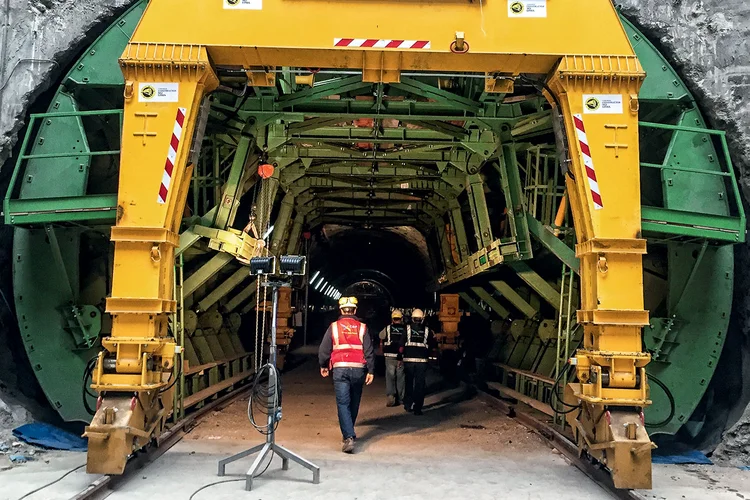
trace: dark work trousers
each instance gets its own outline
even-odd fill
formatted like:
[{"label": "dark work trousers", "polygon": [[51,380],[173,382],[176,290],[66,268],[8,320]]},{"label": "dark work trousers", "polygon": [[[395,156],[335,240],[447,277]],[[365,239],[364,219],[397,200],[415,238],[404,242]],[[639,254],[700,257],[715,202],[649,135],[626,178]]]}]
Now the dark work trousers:
[{"label": "dark work trousers", "polygon": [[338,417],[343,439],[354,438],[356,437],[354,426],[356,422],[366,376],[367,372],[365,368],[334,368],[332,377],[333,379],[338,413]]},{"label": "dark work trousers", "polygon": [[404,401],[405,383],[403,363],[394,357],[385,357],[386,373],[386,395],[395,397],[399,402],[403,403]]},{"label": "dark work trousers", "polygon": [[427,363],[417,362],[404,362],[405,379],[406,383],[404,402],[404,407],[407,411],[411,409],[417,411],[421,411],[424,403],[426,379]]}]

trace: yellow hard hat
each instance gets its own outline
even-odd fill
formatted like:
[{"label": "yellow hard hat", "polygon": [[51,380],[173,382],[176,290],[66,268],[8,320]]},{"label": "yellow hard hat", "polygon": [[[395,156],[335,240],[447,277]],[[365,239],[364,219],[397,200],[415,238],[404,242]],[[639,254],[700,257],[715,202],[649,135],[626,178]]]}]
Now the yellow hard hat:
[{"label": "yellow hard hat", "polygon": [[392,311],[391,318],[394,319],[402,319],[403,317],[403,312],[399,309],[395,309]]},{"label": "yellow hard hat", "polygon": [[341,297],[339,300],[339,308],[356,308],[358,303],[357,298],[355,297]]},{"label": "yellow hard hat", "polygon": [[424,318],[424,312],[420,309],[417,308],[412,311],[411,317],[414,318]]}]

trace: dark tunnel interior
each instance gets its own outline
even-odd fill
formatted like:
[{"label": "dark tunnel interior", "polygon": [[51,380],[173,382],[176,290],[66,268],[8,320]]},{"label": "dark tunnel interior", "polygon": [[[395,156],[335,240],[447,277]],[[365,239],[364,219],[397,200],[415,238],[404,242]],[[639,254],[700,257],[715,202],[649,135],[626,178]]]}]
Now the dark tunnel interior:
[{"label": "dark tunnel interior", "polygon": [[338,315],[337,300],[323,293],[330,284],[344,296],[351,295],[359,299],[358,316],[368,324],[371,332],[380,330],[388,321],[391,307],[431,309],[434,305],[435,278],[426,240],[416,229],[408,227],[401,228],[371,229],[326,225],[313,232],[309,241],[309,273],[311,280],[309,299],[311,313],[309,318],[308,343],[313,342],[322,336],[328,323]]}]

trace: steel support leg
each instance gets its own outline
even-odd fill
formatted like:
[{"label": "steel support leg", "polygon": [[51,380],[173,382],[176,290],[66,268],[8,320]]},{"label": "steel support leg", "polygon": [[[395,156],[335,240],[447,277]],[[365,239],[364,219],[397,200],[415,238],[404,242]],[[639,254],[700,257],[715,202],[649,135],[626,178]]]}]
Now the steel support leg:
[{"label": "steel support leg", "polygon": [[492,241],[492,234],[489,215],[484,190],[484,183],[479,173],[467,176],[467,190],[470,202],[470,206],[477,244],[479,249],[490,245]]},{"label": "steel support leg", "polygon": [[450,208],[450,214],[451,224],[457,243],[461,260],[465,260],[469,257],[470,253],[466,231],[460,205],[457,199],[452,199],[449,204]]}]

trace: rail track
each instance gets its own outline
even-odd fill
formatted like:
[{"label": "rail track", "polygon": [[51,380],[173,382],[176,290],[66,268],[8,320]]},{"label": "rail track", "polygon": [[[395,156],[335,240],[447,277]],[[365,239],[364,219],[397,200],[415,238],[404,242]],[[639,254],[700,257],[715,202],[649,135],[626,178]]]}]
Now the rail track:
[{"label": "rail track", "polygon": [[131,475],[155,461],[179,441],[196,425],[199,420],[211,412],[228,406],[249,392],[250,386],[246,385],[231,392],[217,399],[188,415],[159,437],[153,445],[133,456],[128,463],[124,474],[120,476],[103,475],[97,478],[70,499],[73,500],[101,500],[106,498],[116,490],[118,486],[128,479]]},{"label": "rail track", "polygon": [[[511,403],[486,392],[478,391],[476,396],[487,404],[538,434],[548,445],[555,449],[589,478],[597,484],[613,498],[625,500],[646,500],[645,496],[633,490],[623,490],[615,488],[609,473],[578,454],[577,446],[557,429],[534,414],[533,409],[522,403]],[[154,446],[135,455],[129,462],[125,472],[122,476],[100,476],[71,498],[71,500],[100,500],[106,498],[111,494],[132,475],[155,461],[179,441],[208,413],[225,407],[247,394],[249,388],[243,387],[214,401],[186,417],[159,438]]]},{"label": "rail track", "polygon": [[609,473],[588,460],[580,456],[577,446],[557,429],[533,414],[531,407],[523,403],[515,404],[507,402],[489,393],[482,391],[478,391],[478,397],[490,406],[495,408],[539,435],[547,444],[561,453],[569,462],[577,467],[580,471],[606,491],[614,498],[625,500],[647,500],[645,496],[633,490],[624,490],[615,488]]}]

